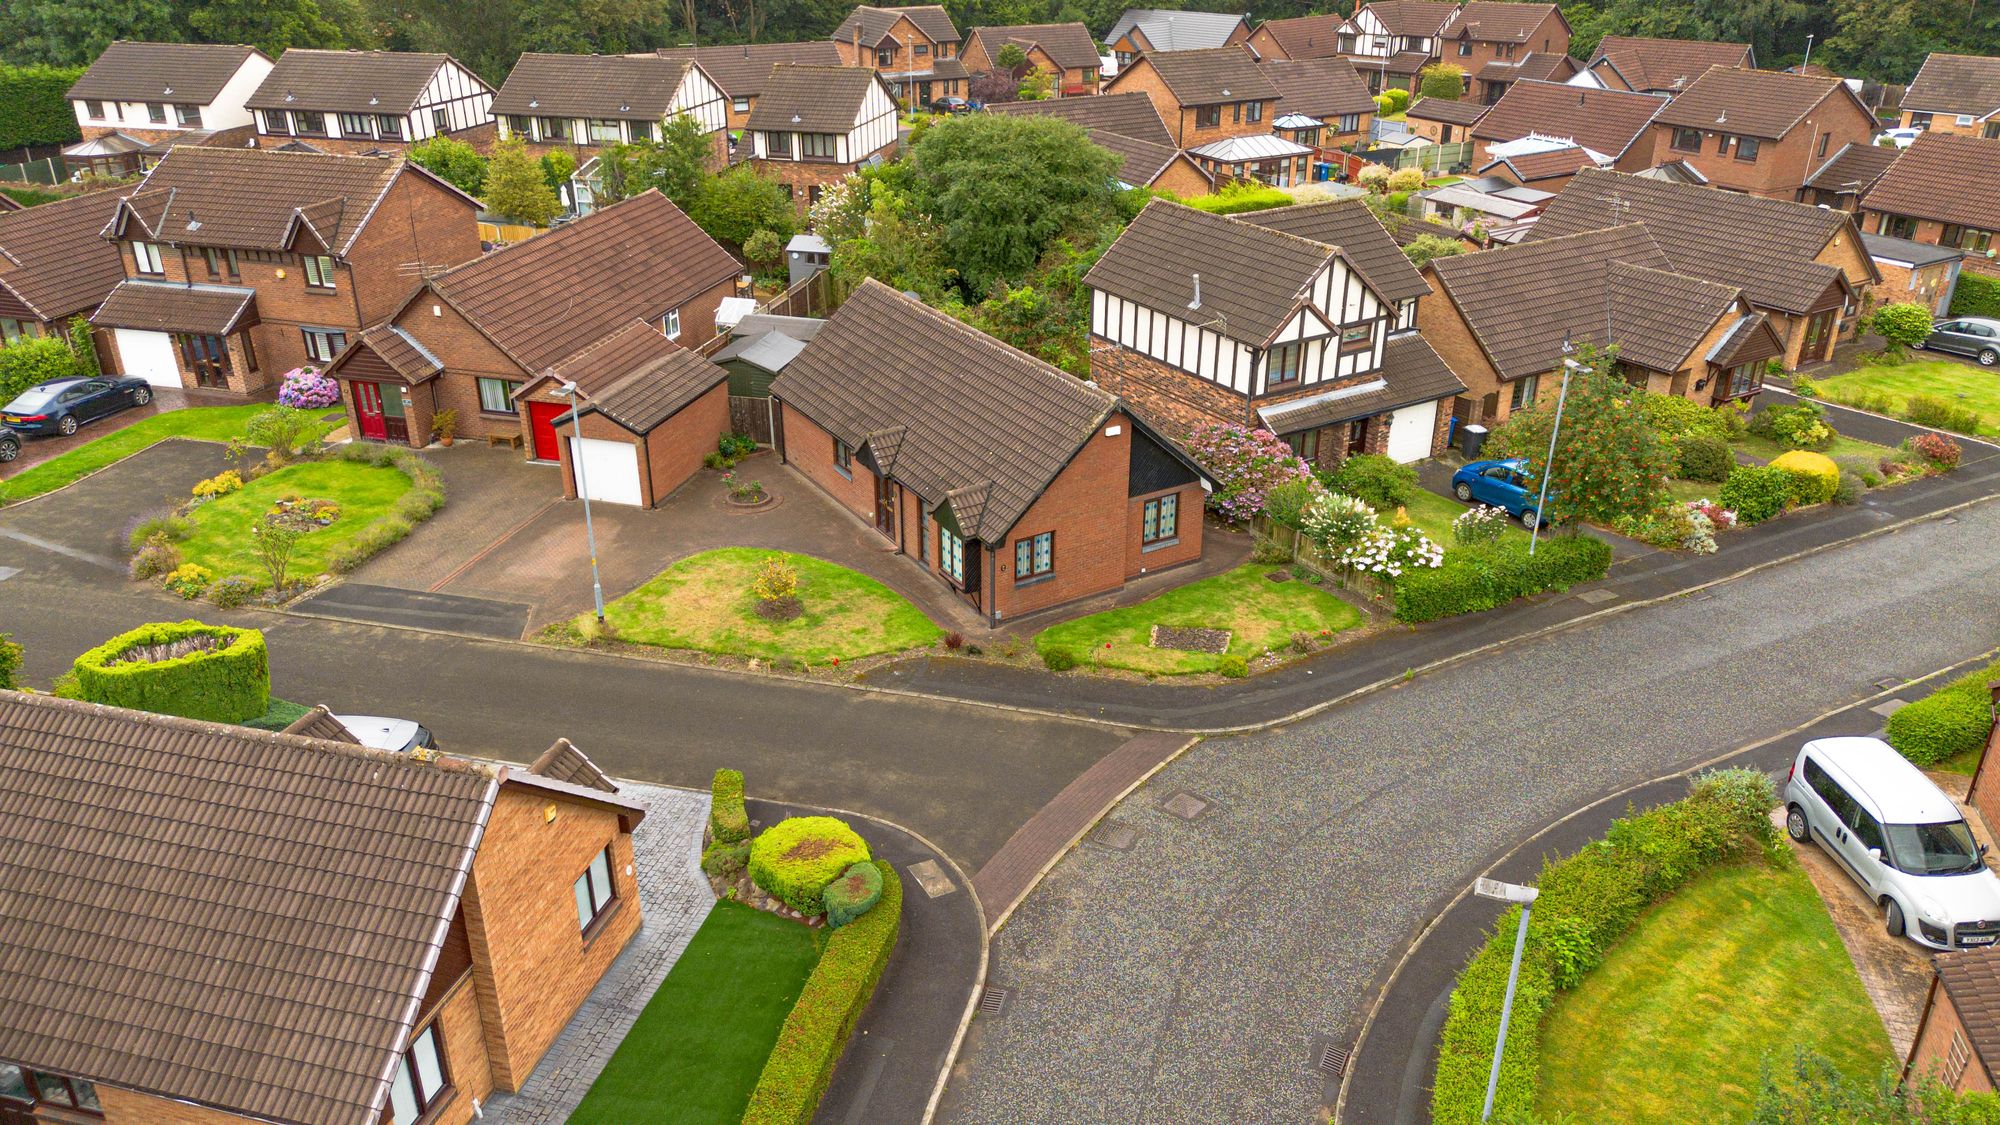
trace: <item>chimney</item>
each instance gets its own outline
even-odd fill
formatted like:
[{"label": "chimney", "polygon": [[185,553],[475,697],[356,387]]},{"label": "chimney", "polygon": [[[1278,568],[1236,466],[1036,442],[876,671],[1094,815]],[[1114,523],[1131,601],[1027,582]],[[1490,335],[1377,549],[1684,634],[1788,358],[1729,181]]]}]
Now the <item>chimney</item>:
[{"label": "chimney", "polygon": [[1199,272],[1192,274],[1192,299],[1187,307],[1191,310],[1198,310],[1202,304],[1200,280]]}]

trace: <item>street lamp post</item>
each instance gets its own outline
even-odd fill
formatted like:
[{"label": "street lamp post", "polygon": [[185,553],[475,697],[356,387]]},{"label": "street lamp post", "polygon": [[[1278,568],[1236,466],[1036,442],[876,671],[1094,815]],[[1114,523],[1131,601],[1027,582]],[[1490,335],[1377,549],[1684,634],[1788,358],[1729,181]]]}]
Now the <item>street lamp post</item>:
[{"label": "street lamp post", "polygon": [[1806,73],[1806,68],[1810,62],[1810,56],[1815,36],[1814,34],[1808,34],[1806,38],[1806,46],[1804,58],[1800,67],[1800,73]]},{"label": "street lamp post", "polygon": [[1558,407],[1553,423],[1547,457],[1541,471],[1541,486],[1535,511],[1537,520],[1531,531],[1529,554],[1533,556],[1538,540],[1539,531],[1546,522],[1546,504],[1556,447],[1562,421],[1571,374],[1582,366],[1567,354],[1572,349],[1567,337],[1563,344],[1563,380],[1559,392]]},{"label": "street lamp post", "polygon": [[1522,909],[1490,1072],[1481,1121],[1489,1121],[1492,1115],[1504,1049],[1532,905],[1540,893],[1534,888],[1482,877],[1475,881],[1474,892],[1481,897],[1520,904]]},{"label": "street lamp post", "polygon": [[605,612],[587,481],[587,474],[583,457],[580,410],[582,395],[576,382],[557,378],[558,391],[569,399],[574,433],[572,449],[572,462],[577,479],[578,491],[582,499],[592,579],[595,615],[600,625],[605,622]]}]

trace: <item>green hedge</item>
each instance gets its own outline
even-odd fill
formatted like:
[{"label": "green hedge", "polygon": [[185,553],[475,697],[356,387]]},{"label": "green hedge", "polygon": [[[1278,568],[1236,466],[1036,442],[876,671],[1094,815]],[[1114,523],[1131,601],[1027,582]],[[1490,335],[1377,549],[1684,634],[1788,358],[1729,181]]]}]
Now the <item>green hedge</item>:
[{"label": "green hedge", "polygon": [[1928,766],[1959,755],[1977,751],[1986,741],[1992,722],[1987,684],[2000,676],[1999,662],[1962,677],[1895,711],[1886,722],[1886,737],[1891,746],[1918,766]]},{"label": "green hedge", "polygon": [[749,1100],[742,1125],[810,1125],[856,1022],[868,1004],[899,936],[903,890],[900,878],[888,863],[874,860],[882,880],[881,898],[873,909],[829,935],[823,956],[809,977],[782,1029]]},{"label": "green hedge", "polygon": [[[118,636],[76,658],[73,667],[83,699],[96,703],[225,723],[237,723],[263,715],[270,705],[268,660],[264,637],[259,630],[216,626],[189,620],[176,623],[150,623]],[[210,636],[226,643],[219,649],[195,652],[165,660],[119,662],[118,657],[139,646],[172,644],[196,636]]]},{"label": "green hedge", "polygon": [[838,929],[866,914],[878,903],[882,893],[882,881],[879,868],[872,861],[855,864],[825,888],[823,894],[829,926]]},{"label": "green hedge", "polygon": [[[1644,911],[1716,862],[1749,854],[1759,847],[1776,856],[1786,855],[1767,816],[1776,799],[1770,779],[1756,770],[1712,771],[1693,780],[1688,798],[1615,821],[1604,839],[1588,845],[1574,855],[1544,864],[1530,922],[1495,1104],[1495,1120],[1507,1120],[1534,1110],[1539,1077],[1541,1024],[1558,991],[1575,986]],[[1432,1119],[1435,1125],[1471,1125],[1480,1119],[1519,917],[1516,907],[1508,911],[1460,975],[1451,997],[1433,1086]]]},{"label": "green hedge", "polygon": [[1521,597],[1603,578],[1613,556],[1608,542],[1584,535],[1558,535],[1543,539],[1531,557],[1525,541],[1455,549],[1447,553],[1442,567],[1407,571],[1395,581],[1396,620],[1412,624],[1493,608]]},{"label": "green hedge", "polygon": [[61,68],[42,65],[16,66],[0,64],[0,150],[25,146],[65,144],[82,139],[67,92],[83,73],[84,67]]},{"label": "green hedge", "polygon": [[789,817],[758,835],[752,842],[748,866],[750,876],[757,887],[808,918],[824,913],[823,890],[853,864],[872,858],[867,843],[842,820],[825,816]]},{"label": "green hedge", "polygon": [[740,771],[723,768],[715,771],[712,781],[712,798],[710,820],[710,829],[713,840],[720,843],[737,843],[749,840],[750,828],[744,798],[744,778]]},{"label": "green hedge", "polygon": [[1960,273],[1948,312],[1952,316],[1971,316],[2000,317],[2000,280],[1969,272]]},{"label": "green hedge", "polygon": [[1789,473],[1778,467],[1740,465],[1733,469],[1718,491],[1718,500],[1726,508],[1736,511],[1740,522],[1747,526],[1772,518],[1783,512],[1793,498],[1793,484]]}]

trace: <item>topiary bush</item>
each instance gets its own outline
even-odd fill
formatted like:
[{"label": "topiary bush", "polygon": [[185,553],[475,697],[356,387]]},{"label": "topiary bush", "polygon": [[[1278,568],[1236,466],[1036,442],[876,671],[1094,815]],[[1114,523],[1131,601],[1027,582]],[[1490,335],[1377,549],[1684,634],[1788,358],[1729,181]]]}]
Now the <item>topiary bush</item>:
[{"label": "topiary bush", "polygon": [[1786,470],[1769,466],[1737,466],[1730,474],[1719,490],[1718,497],[1723,506],[1736,511],[1740,522],[1746,525],[1762,522],[1783,512],[1792,495],[1792,477]]},{"label": "topiary bush", "polygon": [[1676,470],[1674,475],[1680,479],[1714,483],[1724,482],[1736,464],[1731,448],[1724,439],[1704,434],[1688,434],[1675,440]]},{"label": "topiary bush", "polygon": [[868,912],[880,899],[883,887],[881,872],[874,862],[856,863],[825,888],[823,894],[829,926],[837,929],[850,923]]},{"label": "topiary bush", "polygon": [[700,860],[703,873],[711,878],[732,882],[743,874],[746,868],[751,845],[746,841],[731,843],[718,840],[710,844],[703,852]]},{"label": "topiary bush", "polygon": [[1413,466],[1402,464],[1383,454],[1358,454],[1347,458],[1331,475],[1330,484],[1335,490],[1360,498],[1379,511],[1386,512],[1405,507],[1415,499],[1420,489],[1417,472]]},{"label": "topiary bush", "polygon": [[269,707],[269,670],[265,642],[261,631],[187,621],[148,624],[115,637],[78,657],[73,665],[82,698],[96,703],[225,723],[238,723],[263,714]]},{"label": "topiary bush", "polygon": [[1840,468],[1824,454],[1801,450],[1795,450],[1780,455],[1770,463],[1770,467],[1783,470],[1790,476],[1791,502],[1796,505],[1810,505],[1829,502],[1839,488]]},{"label": "topiary bush", "polygon": [[750,827],[744,797],[744,778],[740,771],[720,767],[713,775],[711,789],[712,798],[709,825],[713,840],[724,843],[737,843],[750,839]]},{"label": "topiary bush", "polygon": [[855,863],[870,859],[868,845],[844,822],[829,816],[790,817],[757,836],[752,843],[748,869],[755,885],[804,916],[816,916],[825,912],[822,896],[825,887]]},{"label": "topiary bush", "polygon": [[1919,766],[1928,766],[1959,755],[1977,751],[1985,743],[1992,721],[1987,684],[2000,676],[2000,662],[1968,674],[1895,711],[1886,722],[1886,740],[1901,754]]},{"label": "topiary bush", "polygon": [[1609,568],[1612,551],[1608,542],[1584,535],[1562,535],[1543,539],[1531,557],[1526,542],[1502,542],[1485,546],[1463,547],[1446,554],[1442,567],[1407,570],[1395,580],[1396,621],[1412,624],[1494,608],[1521,597],[1603,578]]}]

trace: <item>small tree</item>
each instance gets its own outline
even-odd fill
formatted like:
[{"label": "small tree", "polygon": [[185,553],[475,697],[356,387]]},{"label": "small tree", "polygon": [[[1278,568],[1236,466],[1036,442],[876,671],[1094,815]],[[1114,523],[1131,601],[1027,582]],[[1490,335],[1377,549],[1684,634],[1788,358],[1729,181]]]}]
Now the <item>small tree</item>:
[{"label": "small tree", "polygon": [[1054,88],[1054,79],[1050,72],[1035,67],[1021,78],[1017,87],[1017,97],[1023,101],[1031,101],[1046,100],[1052,96]]},{"label": "small tree", "polygon": [[1391,173],[1386,183],[1387,190],[1392,193],[1408,193],[1420,190],[1425,186],[1426,176],[1420,169],[1412,167],[1399,169]]},{"label": "small tree", "polygon": [[567,150],[557,149],[542,155],[539,162],[542,170],[544,182],[560,195],[563,189],[567,185],[577,166],[575,159]]},{"label": "small tree", "polygon": [[281,596],[286,587],[289,563],[302,532],[299,528],[288,523],[268,518],[252,527],[259,558],[270,581],[272,592]]},{"label": "small tree", "polygon": [[561,201],[545,181],[539,163],[528,154],[524,143],[517,138],[511,138],[496,145],[488,165],[484,201],[490,211],[535,226],[546,226],[561,210]]},{"label": "small tree", "polygon": [[709,235],[721,242],[740,247],[759,231],[769,231],[782,238],[790,238],[796,211],[781,184],[759,174],[747,163],[736,165],[722,176],[705,176],[690,216]]},{"label": "small tree", "polygon": [[779,554],[766,559],[759,569],[751,584],[751,592],[758,598],[757,611],[761,616],[786,621],[798,615],[801,609],[798,597],[798,576],[796,568],[785,555]]},{"label": "small tree", "polygon": [[754,232],[742,245],[743,257],[762,274],[778,272],[777,267],[783,263],[786,242],[774,230],[764,229]]},{"label": "small tree", "polygon": [[1458,100],[1463,96],[1465,89],[1465,70],[1455,63],[1440,62],[1424,67],[1420,73],[1419,96],[1444,100]]},{"label": "small tree", "polygon": [[1008,73],[1010,77],[1018,77],[1022,68],[1028,64],[1028,58],[1024,49],[1018,43],[1008,42],[1001,46],[994,56],[994,62],[998,68]]},{"label": "small tree", "polygon": [[1391,171],[1387,166],[1379,164],[1369,164],[1363,166],[1354,176],[1354,182],[1373,192],[1379,192],[1385,189],[1392,175]]},{"label": "small tree", "polygon": [[276,464],[288,463],[297,457],[307,442],[317,436],[318,424],[314,411],[284,406],[277,406],[256,415],[246,424],[243,441],[247,445],[265,447],[269,452],[269,460]]},{"label": "small tree", "polygon": [[408,151],[410,160],[470,195],[480,197],[488,172],[487,160],[468,144],[445,136],[437,136],[413,146]]},{"label": "small tree", "polygon": [[1869,321],[1871,330],[1884,339],[1886,353],[1900,355],[1904,349],[1921,345],[1929,335],[1932,327],[1932,319],[1928,310],[1920,304],[1905,302],[1884,305],[1874,312]]},{"label": "small tree", "polygon": [[1405,254],[1416,267],[1421,268],[1435,259],[1463,254],[1465,250],[1463,241],[1426,233],[1419,235],[1403,248]]},{"label": "small tree", "polygon": [[1539,514],[1573,527],[1578,520],[1609,524],[1622,516],[1644,516],[1658,507],[1674,457],[1671,448],[1649,421],[1640,401],[1644,393],[1615,375],[1613,355],[1585,345],[1578,357],[1580,368],[1571,376],[1552,465],[1547,462],[1557,396],[1545,393],[1537,403],[1516,413],[1494,432],[1490,442],[1502,456],[1527,457],[1530,491],[1539,491],[1544,470],[1549,482],[1548,510]]},{"label": "small tree", "polygon": [[90,378],[102,374],[95,343],[92,327],[82,315],[71,318],[67,331],[69,345],[77,361],[80,374]]}]

